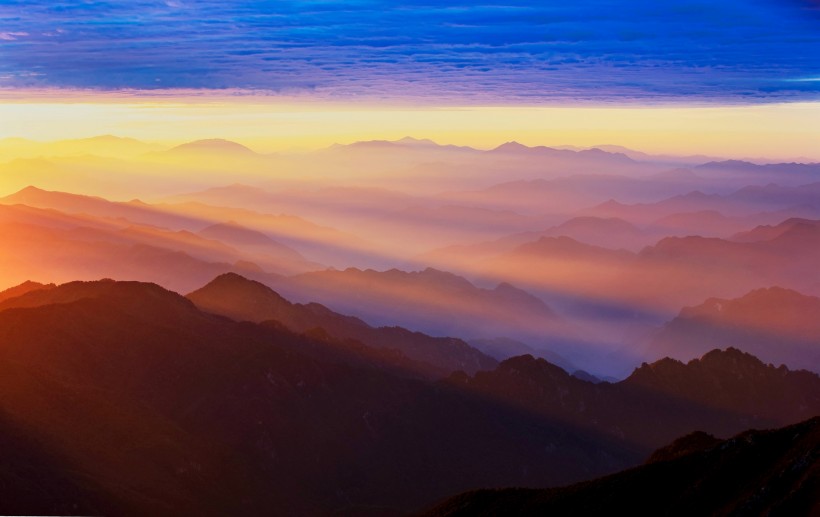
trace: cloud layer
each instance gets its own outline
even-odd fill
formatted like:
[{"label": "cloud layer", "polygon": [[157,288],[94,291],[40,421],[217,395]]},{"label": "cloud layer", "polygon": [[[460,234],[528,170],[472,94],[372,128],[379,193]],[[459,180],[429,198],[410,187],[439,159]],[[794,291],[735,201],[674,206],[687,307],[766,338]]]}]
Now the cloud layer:
[{"label": "cloud layer", "polygon": [[350,100],[365,99],[370,101],[408,99],[414,101],[523,104],[562,101],[627,102],[633,101],[759,102],[820,99],[820,45],[820,19],[817,2],[762,0],[699,1],[597,0],[524,2],[411,1],[383,2],[366,0],[242,1],[184,0],[114,2],[105,0],[65,1],[0,1],[0,88],[88,88],[101,89],[236,88]]}]

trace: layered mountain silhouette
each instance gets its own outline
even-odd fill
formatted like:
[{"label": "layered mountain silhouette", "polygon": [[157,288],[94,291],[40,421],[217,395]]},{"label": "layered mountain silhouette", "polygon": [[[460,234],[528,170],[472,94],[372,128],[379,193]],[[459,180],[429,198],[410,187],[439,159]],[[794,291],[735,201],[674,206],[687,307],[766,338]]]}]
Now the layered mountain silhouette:
[{"label": "layered mountain silhouette", "polygon": [[561,488],[482,490],[465,493],[443,502],[423,514],[428,517],[516,515],[520,516],[617,514],[652,515],[813,515],[820,511],[820,501],[818,497],[820,470],[820,418],[814,418],[795,425],[768,431],[749,430],[727,440],[718,440],[704,433],[687,436],[656,452],[645,465],[610,476]]},{"label": "layered mountain silhouette", "polygon": [[820,228],[820,220],[812,220],[801,218],[790,218],[775,225],[760,225],[751,230],[737,233],[730,238],[734,241],[747,243],[769,241],[784,237],[804,235],[811,236]]},{"label": "layered mountain silhouette", "polygon": [[[53,228],[30,224],[0,221],[0,235],[5,246],[0,252],[0,262],[6,283],[22,282],[26,277],[42,275],[49,281],[63,282],[73,278],[88,279],[103,276],[117,278],[133,278],[153,281],[174,289],[189,290],[201,285],[217,275],[229,271],[241,272],[251,276],[270,276],[260,271],[257,265],[241,261],[241,254],[225,254],[215,246],[195,247],[196,239],[189,239],[171,232],[157,232],[153,229],[140,230],[133,227],[118,229],[98,229],[79,224],[69,228]],[[225,258],[224,262],[198,259],[200,250],[213,259]]]},{"label": "layered mountain silhouette", "polygon": [[623,306],[638,302],[667,310],[674,306],[691,305],[711,296],[738,296],[762,285],[777,285],[798,290],[815,289],[819,280],[814,265],[820,257],[820,227],[815,220],[790,219],[771,229],[762,227],[731,239],[708,238],[699,236],[667,237],[635,254],[622,250],[613,250],[581,243],[568,237],[545,237],[519,246],[479,263],[472,268],[473,273],[487,276],[497,281],[509,281],[528,289],[568,291],[602,300],[620,298]]},{"label": "layered mountain silhouette", "polygon": [[[210,220],[198,214],[168,213],[142,202],[117,203],[98,198],[46,191],[31,187],[2,199],[0,206],[0,228],[8,245],[0,256],[6,271],[15,275],[6,281],[10,283],[43,274],[56,281],[103,276],[154,281],[169,288],[187,291],[201,285],[221,272],[236,271],[263,276],[267,273],[290,274],[324,268],[320,264],[310,261],[294,249],[262,233],[232,222],[212,224]],[[294,218],[269,217],[284,226],[293,222],[293,231],[309,236],[311,224]]]},{"label": "layered mountain silhouette", "polygon": [[587,484],[541,492],[485,492],[461,496],[455,507],[474,508],[477,500],[498,514],[572,508],[581,513],[614,512],[629,499],[662,513],[805,513],[803,473],[816,471],[815,451],[790,449],[815,435],[795,426],[791,445],[751,450],[781,432],[754,433],[724,442],[739,431],[791,425],[820,415],[818,336],[820,332],[820,171],[817,164],[758,164],[704,157],[658,157],[608,145],[593,149],[530,147],[512,141],[488,151],[413,138],[359,142],[315,151],[293,150],[264,154],[220,138],[191,142],[172,148],[110,136],[62,142],[0,140],[0,175],[7,190],[0,202],[0,290],[0,320],[0,513],[114,515],[404,515],[464,490]]},{"label": "layered mountain silhouette", "polygon": [[[89,226],[150,226],[171,231],[205,232],[236,242],[238,230],[230,232],[225,230],[239,225],[246,232],[262,233],[269,240],[263,257],[254,257],[271,269],[277,269],[281,273],[293,273],[314,270],[317,264],[302,257],[302,250],[311,255],[336,260],[363,255],[367,251],[355,251],[355,248],[368,248],[362,240],[331,228],[318,225],[297,216],[254,212],[243,209],[216,207],[198,203],[180,204],[150,204],[135,200],[128,202],[112,202],[103,198],[43,190],[35,187],[28,187],[18,192],[0,199],[0,204],[18,208],[24,207],[56,210],[70,217],[84,219]],[[258,248],[251,251],[260,255]],[[240,239],[242,244],[248,244],[245,240]]]},{"label": "layered mountain silhouette", "polygon": [[[685,432],[703,428],[723,436],[751,427],[770,427],[811,417],[820,409],[820,377],[806,370],[792,371],[783,366],[776,368],[734,348],[714,350],[688,363],[666,358],[651,364],[644,363],[622,382],[593,384],[572,376],[550,362],[527,355],[504,360],[494,371],[480,372],[471,377],[454,373],[450,381],[468,391],[480,393],[489,398],[500,399],[511,405],[585,428],[592,427],[602,433],[618,437],[648,452]],[[773,402],[782,397],[789,403]]]},{"label": "layered mountain silhouette", "polygon": [[[329,514],[333,509],[379,507],[411,509],[447,493],[508,478],[552,483],[618,468],[634,461],[634,455],[622,446],[584,433],[569,433],[561,424],[470,396],[452,388],[392,373],[357,347],[347,348],[287,332],[276,326],[240,323],[201,312],[188,300],[151,284],[106,281],[66,284],[8,300],[0,314],[2,409],[13,437],[18,429],[35,444],[16,449],[14,464],[47,465],[48,469],[20,470],[4,476],[3,513],[42,513],[193,514],[260,513],[274,508],[282,515]],[[36,500],[30,495],[52,479],[68,484],[51,497]],[[555,469],[561,458],[572,459],[573,468]]]},{"label": "layered mountain silhouette", "polygon": [[730,344],[773,364],[785,364],[793,368],[804,368],[820,373],[820,298],[804,295],[792,290],[775,287],[755,290],[737,299],[722,299],[712,298],[697,306],[685,308],[653,338],[651,352],[656,357],[687,358],[705,353],[715,345],[723,343]]},{"label": "layered mountain silhouette", "polygon": [[[281,515],[412,511],[433,500],[474,487],[553,486],[597,476],[635,465],[659,444],[697,428],[714,434],[731,433],[762,422],[791,423],[820,410],[817,375],[772,368],[736,351],[714,352],[686,366],[645,366],[621,384],[589,384],[548,363],[527,356],[506,361],[493,371],[455,374],[445,382],[435,382],[400,373],[400,362],[390,361],[363,344],[330,339],[327,333],[294,334],[284,324],[240,322],[199,310],[192,301],[151,283],[96,281],[37,288],[3,302],[0,312],[0,409],[0,435],[5,440],[2,513],[198,514],[263,513],[273,508]],[[728,398],[716,400],[706,381],[721,383]],[[273,293],[234,277],[221,277],[216,283],[239,281],[271,298]],[[274,300],[284,309],[303,314],[309,310]],[[38,490],[45,490],[47,497],[34,498]]]},{"label": "layered mountain silhouette", "polygon": [[765,186],[747,186],[728,194],[707,193],[697,190],[677,195],[652,203],[627,204],[611,199],[586,211],[590,215],[601,217],[616,217],[624,219],[635,224],[649,224],[660,219],[676,214],[709,211],[715,211],[727,216],[750,216],[765,217],[765,213],[780,214],[768,216],[782,219],[789,217],[783,214],[791,211],[796,215],[808,211],[811,218],[817,218],[820,207],[817,200],[820,183],[815,182],[797,186],[787,187],[775,184],[769,184]]},{"label": "layered mountain silhouette", "polygon": [[271,286],[288,298],[302,302],[315,301],[341,313],[353,315],[378,326],[400,326],[417,330],[436,336],[459,336],[465,338],[490,338],[502,336],[512,338],[540,336],[545,340],[550,336],[557,340],[565,338],[568,326],[554,311],[541,300],[510,283],[502,282],[491,289],[478,287],[464,277],[432,268],[416,271],[404,271],[396,269],[380,271],[349,268],[343,271],[331,270],[312,272],[272,281]]},{"label": "layered mountain silhouette", "polygon": [[411,359],[420,363],[421,373],[445,375],[458,370],[473,373],[480,370],[492,369],[497,364],[495,360],[458,339],[452,338],[435,338],[399,327],[372,327],[360,319],[339,314],[318,303],[296,304],[290,302],[265,285],[242,277],[236,274],[226,274],[218,277],[205,286],[187,295],[196,306],[205,311],[226,316],[238,321],[251,321],[259,323],[273,320],[293,331],[301,333],[321,329],[336,338],[357,340],[370,347],[394,349]]},{"label": "layered mountain silhouette", "polygon": [[25,281],[23,283],[0,292],[0,303],[4,302],[7,300],[19,297],[29,292],[44,289],[49,289],[56,286],[53,284],[44,284],[32,281]]}]

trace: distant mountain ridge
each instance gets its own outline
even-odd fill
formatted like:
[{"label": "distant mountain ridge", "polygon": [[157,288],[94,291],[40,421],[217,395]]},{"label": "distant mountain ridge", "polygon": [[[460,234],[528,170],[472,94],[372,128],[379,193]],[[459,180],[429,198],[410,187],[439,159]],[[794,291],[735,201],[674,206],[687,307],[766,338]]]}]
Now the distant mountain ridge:
[{"label": "distant mountain ridge", "polygon": [[269,285],[289,299],[301,302],[316,301],[336,311],[361,318],[376,326],[400,326],[420,331],[435,336],[459,336],[465,339],[505,337],[516,339],[522,335],[537,336],[543,341],[564,339],[571,330],[565,321],[540,299],[508,282],[499,282],[492,288],[479,287],[461,276],[433,268],[426,268],[419,271],[405,271],[397,269],[382,271],[349,268],[343,271],[331,270],[311,272],[273,281]]},{"label": "distant mountain ridge", "polygon": [[160,154],[171,156],[176,155],[199,155],[203,156],[212,155],[223,156],[252,157],[259,156],[256,152],[245,146],[236,142],[224,139],[217,139],[208,139],[198,140],[182,144],[172,148]]},{"label": "distant mountain ridge", "polygon": [[652,339],[652,352],[654,357],[672,357],[680,359],[704,353],[719,343],[730,343],[768,362],[787,365],[793,368],[805,368],[820,374],[820,298],[805,295],[793,290],[774,287],[754,290],[739,298],[733,299],[710,298],[700,305],[685,308]]}]

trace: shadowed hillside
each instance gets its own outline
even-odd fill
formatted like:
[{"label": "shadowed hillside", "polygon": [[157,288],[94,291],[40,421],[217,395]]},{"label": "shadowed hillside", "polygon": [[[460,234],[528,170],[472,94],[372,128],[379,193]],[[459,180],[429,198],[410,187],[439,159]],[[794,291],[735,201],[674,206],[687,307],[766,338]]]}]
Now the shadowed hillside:
[{"label": "shadowed hillside", "polygon": [[[566,487],[549,489],[531,489],[515,488],[469,492],[449,499],[423,514],[427,517],[493,516],[500,515],[535,516],[551,515],[578,516],[607,514],[630,515],[767,515],[778,516],[815,515],[820,509],[820,418],[814,418],[795,425],[771,431],[747,431],[728,440],[701,439],[696,445],[691,438],[681,440],[657,453],[645,465],[607,477]],[[685,445],[685,450],[672,451]]]}]

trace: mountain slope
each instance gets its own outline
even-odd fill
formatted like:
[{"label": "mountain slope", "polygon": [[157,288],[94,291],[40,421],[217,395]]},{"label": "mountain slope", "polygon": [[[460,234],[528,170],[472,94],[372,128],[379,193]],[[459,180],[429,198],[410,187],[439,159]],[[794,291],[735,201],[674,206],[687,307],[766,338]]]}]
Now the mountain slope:
[{"label": "mountain slope", "polygon": [[626,515],[812,515],[820,511],[820,418],[815,418],[795,425],[770,431],[750,431],[667,461],[657,461],[607,477],[562,488],[483,490],[465,493],[443,502],[423,515],[427,517],[455,517],[507,515],[527,516],[558,515],[575,516],[609,514]]},{"label": "mountain slope", "polygon": [[515,357],[502,362],[495,370],[476,373],[473,377],[453,375],[449,381],[465,390],[535,413],[557,419],[582,429],[591,429],[626,441],[646,453],[684,433],[699,429],[722,435],[728,435],[752,427],[766,427],[790,424],[820,413],[820,376],[806,371],[791,371],[766,365],[751,355],[730,348],[724,351],[715,350],[685,364],[671,359],[663,359],[651,364],[644,364],[622,382],[593,384],[574,377],[549,362],[529,356]]},{"label": "mountain slope", "polygon": [[290,300],[319,302],[338,312],[359,317],[376,326],[400,326],[417,330],[435,336],[457,336],[467,339],[480,338],[536,336],[545,341],[550,336],[560,336],[567,326],[544,301],[508,283],[500,283],[493,289],[480,288],[461,276],[431,268],[420,271],[404,271],[396,269],[380,271],[349,268],[343,271],[331,270],[306,273],[277,281],[270,285]]},{"label": "mountain slope", "polygon": [[53,284],[43,284],[38,282],[26,281],[21,284],[9,288],[1,292],[0,293],[0,303],[4,302],[7,300],[21,296],[29,292],[44,289],[49,289],[56,286]]},{"label": "mountain slope", "polygon": [[650,352],[655,357],[671,357],[680,359],[703,354],[718,343],[727,343],[752,354],[767,362],[820,372],[820,298],[809,296],[787,289],[774,287],[766,289],[757,289],[739,298],[729,299],[710,298],[700,305],[683,309],[677,317],[665,325],[657,335],[652,338]]},{"label": "mountain slope", "polygon": [[435,338],[399,327],[389,327],[373,328],[357,318],[341,315],[317,303],[293,304],[263,284],[249,280],[235,274],[226,274],[218,277],[205,286],[187,295],[196,306],[205,311],[230,317],[236,320],[259,322],[275,320],[294,332],[304,332],[320,328],[336,338],[357,340],[370,347],[395,349],[400,351],[409,358],[427,364],[427,373],[448,374],[458,369],[470,373],[496,367],[496,361],[458,339],[450,338]]},{"label": "mountain slope", "polygon": [[[201,312],[189,300],[149,283],[104,281],[75,282],[22,295],[0,312],[0,410],[11,427],[0,426],[0,434],[19,428],[23,434],[0,453],[4,459],[0,477],[6,482],[0,512],[26,514],[60,513],[138,515],[266,513],[274,507],[279,515],[322,515],[338,510],[356,514],[369,506],[409,510],[427,501],[473,486],[531,482],[554,484],[609,472],[633,463],[638,457],[623,445],[590,433],[570,431],[563,424],[471,395],[449,386],[396,375],[355,346],[347,347],[287,332],[280,327],[237,322]],[[45,487],[50,497],[37,499],[25,495],[67,478],[68,486]],[[43,476],[22,466],[48,464]],[[38,446],[23,448],[26,436]]]}]

